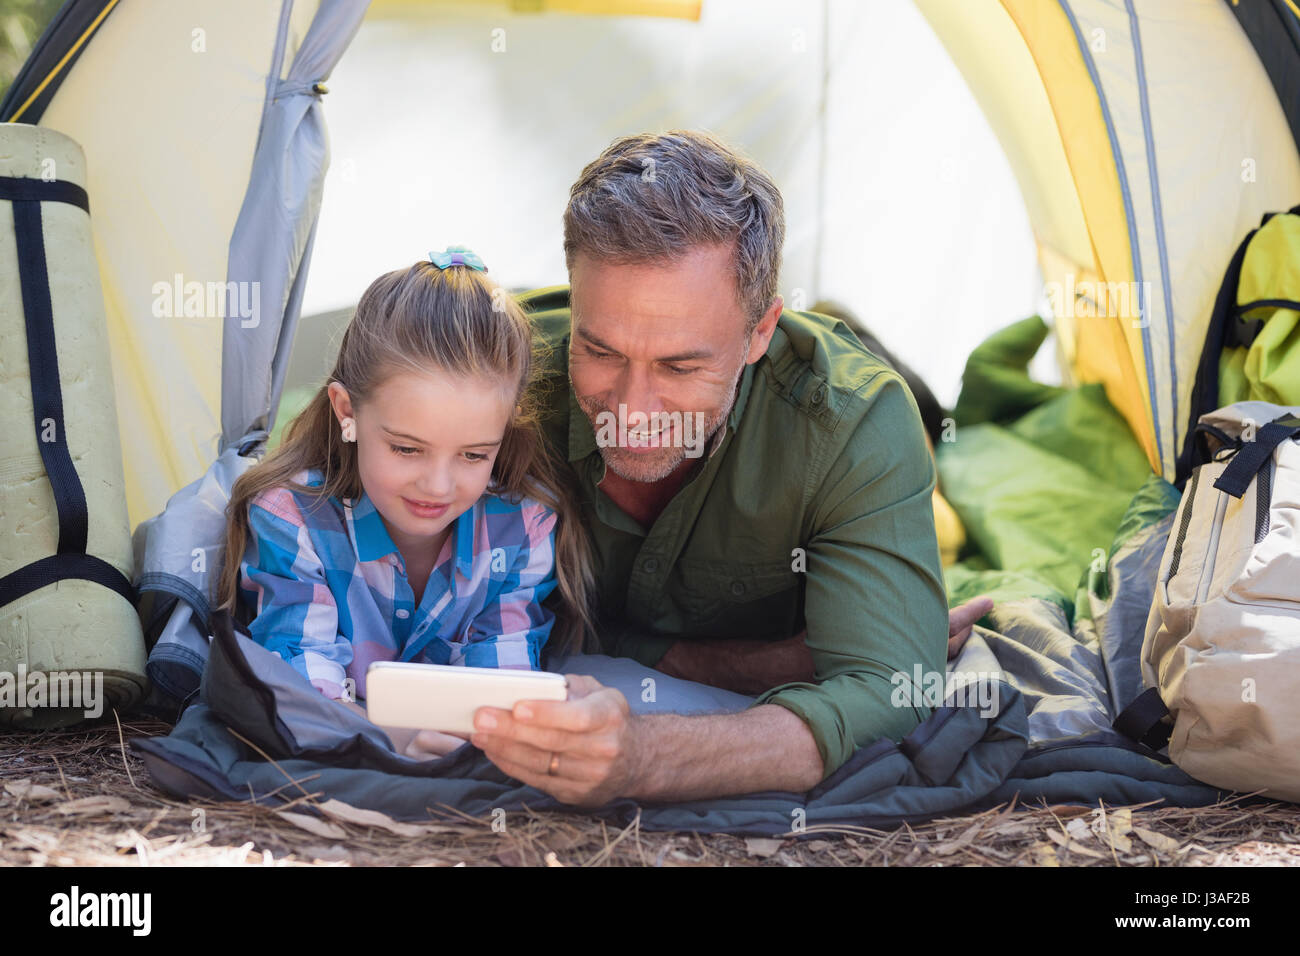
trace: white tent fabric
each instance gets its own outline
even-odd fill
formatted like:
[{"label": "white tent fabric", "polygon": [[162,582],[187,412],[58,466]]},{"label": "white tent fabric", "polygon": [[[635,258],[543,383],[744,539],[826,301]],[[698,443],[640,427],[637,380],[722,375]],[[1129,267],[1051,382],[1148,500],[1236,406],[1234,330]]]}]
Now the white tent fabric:
[{"label": "white tent fabric", "polygon": [[[304,304],[305,316],[352,306],[373,278],[456,241],[472,246],[507,287],[538,287],[567,281],[559,226],[569,189],[583,167],[618,135],[680,127],[709,129],[759,162],[783,189],[788,235],[779,290],[792,308],[809,308],[822,296],[850,307],[949,404],[956,399],[964,357],[990,331],[1040,308],[1041,285],[1029,223],[1013,172],[961,75],[913,4],[863,4],[855,0],[808,4],[782,0],[707,0],[699,20],[529,14],[498,3],[374,4],[333,78],[327,102],[333,155]],[[297,338],[290,387],[317,386],[332,363],[339,315],[318,323],[304,320]],[[1047,354],[1041,374],[1060,378]]]}]

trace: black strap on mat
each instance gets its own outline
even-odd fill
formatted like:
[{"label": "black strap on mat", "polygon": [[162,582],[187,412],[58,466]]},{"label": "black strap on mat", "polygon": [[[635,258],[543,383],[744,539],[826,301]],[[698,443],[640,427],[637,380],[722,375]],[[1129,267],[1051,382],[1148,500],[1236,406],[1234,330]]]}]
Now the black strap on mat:
[{"label": "black strap on mat", "polygon": [[1117,717],[1112,725],[1114,729],[1154,751],[1158,751],[1167,745],[1173,727],[1163,719],[1170,714],[1156,688],[1148,688],[1126,707]]},{"label": "black strap on mat", "polygon": [[134,590],[124,575],[107,562],[86,553],[88,534],[88,514],[84,489],[74,464],[67,442],[41,210],[42,202],[68,203],[89,212],[87,192],[74,183],[27,178],[0,177],[0,199],[12,202],[16,251],[22,298],[37,444],[56,504],[59,521],[58,554],[36,561],[0,579],[0,606],[47,585],[66,578],[80,578],[102,584],[135,603]]},{"label": "black strap on mat", "polygon": [[0,578],[0,606],[4,606],[13,601],[58,580],[75,578],[93,581],[115,591],[134,604],[136,599],[134,590],[123,574],[110,564],[91,554],[54,554],[29,564]]},{"label": "black strap on mat", "polygon": [[1214,487],[1236,498],[1241,498],[1260,469],[1270,460],[1274,450],[1285,440],[1300,434],[1300,418],[1288,415],[1283,415],[1258,429],[1253,441],[1244,441],[1235,455],[1215,482]]}]

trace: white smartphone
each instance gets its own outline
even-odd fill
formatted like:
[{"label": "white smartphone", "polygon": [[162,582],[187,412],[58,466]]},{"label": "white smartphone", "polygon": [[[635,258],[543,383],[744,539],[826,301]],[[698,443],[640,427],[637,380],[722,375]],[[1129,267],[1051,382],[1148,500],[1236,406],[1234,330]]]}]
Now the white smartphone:
[{"label": "white smartphone", "polygon": [[510,709],[521,700],[566,700],[569,683],[564,675],[548,672],[397,662],[374,662],[367,668],[367,718],[379,726],[427,729],[452,733],[473,734],[473,716],[478,707],[487,706]]}]

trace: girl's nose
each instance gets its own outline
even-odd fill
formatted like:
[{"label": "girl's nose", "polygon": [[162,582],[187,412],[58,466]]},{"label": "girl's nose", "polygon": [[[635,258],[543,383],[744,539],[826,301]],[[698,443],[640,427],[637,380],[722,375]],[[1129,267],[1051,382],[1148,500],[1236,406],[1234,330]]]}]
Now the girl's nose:
[{"label": "girl's nose", "polygon": [[422,480],[418,486],[421,495],[425,500],[443,502],[449,500],[455,487],[455,483],[450,466],[443,464],[436,464],[422,474]]}]

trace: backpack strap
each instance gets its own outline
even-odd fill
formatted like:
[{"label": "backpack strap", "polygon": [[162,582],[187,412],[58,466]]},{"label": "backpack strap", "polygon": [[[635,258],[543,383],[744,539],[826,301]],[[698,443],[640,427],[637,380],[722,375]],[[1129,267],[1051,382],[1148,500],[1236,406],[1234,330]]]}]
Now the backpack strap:
[{"label": "backpack strap", "polygon": [[[1242,269],[1248,245],[1257,232],[1279,213],[1269,212],[1263,215],[1259,226],[1248,233],[1231,258],[1214,304],[1193,386],[1184,445],[1176,461],[1175,485],[1181,492],[1195,467],[1208,461],[1208,455],[1198,446],[1196,427],[1200,417],[1219,408],[1219,368],[1223,351],[1226,347],[1252,344],[1262,325],[1259,321],[1248,324],[1240,320],[1243,311],[1270,304],[1288,307],[1295,305],[1287,300],[1261,300],[1239,308],[1236,303]],[[1286,212],[1291,215],[1300,215],[1300,203]]]},{"label": "backpack strap", "polygon": [[1240,448],[1216,481],[1213,486],[1236,498],[1241,498],[1262,467],[1270,460],[1274,451],[1283,441],[1300,434],[1300,417],[1283,415],[1263,426],[1256,433],[1254,441],[1242,441]]},{"label": "backpack strap", "polygon": [[1168,743],[1173,727],[1164,720],[1170,714],[1161,697],[1157,688],[1148,688],[1119,713],[1112,725],[1115,730],[1157,752]]},{"label": "backpack strap", "polygon": [[1182,491],[1193,469],[1208,460],[1197,446],[1196,426],[1201,416],[1219,408],[1219,368],[1222,352],[1229,342],[1229,335],[1237,319],[1234,311],[1242,267],[1248,246],[1258,229],[1253,229],[1241,242],[1230,261],[1215,301],[1194,382],[1184,445],[1176,461],[1175,486]]}]

